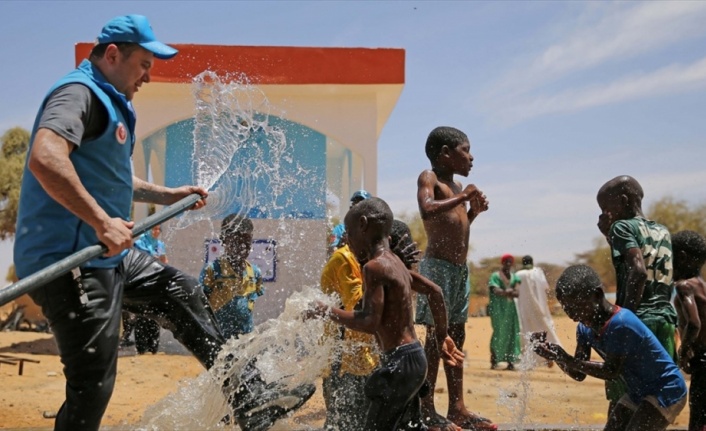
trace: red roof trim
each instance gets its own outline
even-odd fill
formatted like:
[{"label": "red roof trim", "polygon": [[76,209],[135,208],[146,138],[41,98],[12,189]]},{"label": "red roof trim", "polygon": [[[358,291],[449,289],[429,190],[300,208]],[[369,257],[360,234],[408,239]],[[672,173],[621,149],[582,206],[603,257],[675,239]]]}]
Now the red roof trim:
[{"label": "red roof trim", "polygon": [[[173,44],[181,52],[174,58],[166,61],[156,60],[151,75],[154,82],[189,83],[193,77],[207,69],[221,76],[234,73],[243,73],[249,77],[251,83],[258,84],[404,84],[405,50],[398,49],[279,47],[207,45]],[[88,57],[93,43],[77,43],[75,49],[77,63]]]}]

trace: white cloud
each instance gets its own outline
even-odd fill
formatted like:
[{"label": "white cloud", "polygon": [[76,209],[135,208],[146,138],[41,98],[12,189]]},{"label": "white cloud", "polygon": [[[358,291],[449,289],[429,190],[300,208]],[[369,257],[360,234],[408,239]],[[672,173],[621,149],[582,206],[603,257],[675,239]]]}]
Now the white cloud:
[{"label": "white cloud", "polygon": [[528,96],[517,100],[496,112],[507,121],[512,122],[554,113],[572,112],[588,108],[676,93],[680,93],[706,87],[706,58],[703,58],[689,65],[671,65],[649,73],[627,76],[607,84],[590,86],[565,91],[551,95]]},{"label": "white cloud", "polygon": [[525,92],[558,79],[570,73],[598,66],[611,61],[623,61],[706,33],[706,28],[703,24],[706,14],[706,2],[646,2],[624,7],[624,3],[616,3],[605,9],[603,14],[596,20],[583,24],[577,22],[577,27],[569,34],[559,34],[555,36],[561,41],[547,47],[525,59],[514,69],[509,71],[505,77],[495,86],[503,92]]},{"label": "white cloud", "polygon": [[[558,32],[552,36],[556,41],[522,57],[484,92],[484,107],[488,116],[507,124],[553,113],[576,111],[598,106],[686,91],[697,87],[702,89],[706,75],[706,58],[687,65],[669,64],[669,59],[662,60],[662,66],[647,72],[627,72],[618,77],[610,76],[601,83],[587,84],[579,75],[583,72],[622,62],[622,68],[633,67],[634,59],[641,56],[654,56],[664,49],[706,34],[706,2],[672,2],[616,3],[603,7],[586,6],[586,10],[599,11],[598,18],[590,18],[583,22],[581,17],[576,18],[576,26],[570,30]],[[569,87],[562,80],[569,77],[580,79]],[[561,86],[569,89],[557,90]]]}]

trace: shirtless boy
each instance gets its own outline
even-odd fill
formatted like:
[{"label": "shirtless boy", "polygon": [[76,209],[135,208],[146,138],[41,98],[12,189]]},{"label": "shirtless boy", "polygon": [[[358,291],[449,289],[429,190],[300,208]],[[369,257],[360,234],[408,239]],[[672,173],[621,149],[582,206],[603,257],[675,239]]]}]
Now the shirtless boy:
[{"label": "shirtless boy", "polygon": [[[351,208],[344,219],[350,249],[359,261],[368,261],[363,267],[363,280],[364,292],[362,310],[346,311],[319,303],[310,315],[329,315],[332,320],[353,330],[375,334],[381,350],[381,366],[367,379],[364,393],[372,402],[366,416],[365,431],[388,431],[397,429],[401,418],[425,382],[427,361],[422,347],[416,336],[413,323],[412,276],[401,260],[389,248],[389,238],[393,217],[390,207],[380,198],[370,198]],[[457,366],[464,356],[457,351],[445,356],[450,366]],[[434,302],[440,302],[441,291],[437,289]],[[439,307],[434,317],[442,319]]]},{"label": "shirtless boy", "polygon": [[675,234],[672,239],[674,262],[674,277],[677,293],[675,304],[679,320],[679,328],[681,339],[681,346],[679,350],[680,367],[691,376],[689,395],[690,416],[689,423],[689,431],[706,431],[706,284],[700,275],[703,266],[706,261],[706,238],[693,231],[682,231]]},{"label": "shirtless boy", "polygon": [[[419,175],[417,198],[421,216],[428,239],[427,249],[419,267],[420,273],[442,288],[447,308],[449,335],[461,351],[465,341],[465,324],[467,320],[470,290],[467,284],[468,270],[466,261],[468,252],[470,225],[480,213],[488,209],[488,202],[484,194],[474,185],[469,185],[464,188],[454,180],[454,175],[468,176],[474,160],[470,152],[470,143],[465,133],[452,127],[437,127],[429,135],[426,142],[425,151],[432,167]],[[449,395],[449,409],[446,419],[435,411],[433,396],[439,365],[438,349],[434,337],[434,324],[426,298],[418,296],[416,323],[427,326],[427,336],[425,347],[428,363],[427,379],[432,391],[422,401],[423,417],[427,418],[427,425],[447,430],[459,429],[454,425],[473,430],[494,430],[498,428],[488,420],[468,411],[463,400],[463,369],[445,366]]]}]

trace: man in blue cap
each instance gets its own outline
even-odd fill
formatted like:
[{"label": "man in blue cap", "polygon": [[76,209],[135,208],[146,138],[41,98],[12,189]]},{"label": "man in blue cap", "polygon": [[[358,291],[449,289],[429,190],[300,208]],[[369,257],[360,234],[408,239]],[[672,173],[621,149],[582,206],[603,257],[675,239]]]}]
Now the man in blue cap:
[{"label": "man in blue cap", "polygon": [[[177,50],[157,40],[146,17],[138,15],[116,17],[103,27],[90,56],[49,90],[38,112],[33,129],[22,183],[14,253],[14,261],[18,276],[23,278],[88,246],[101,242],[109,249],[106,254],[35,290],[30,294],[49,321],[59,350],[66,378],[66,400],[57,414],[55,430],[98,430],[113,391],[116,374],[121,308],[139,315],[149,316],[172,331],[206,368],[211,368],[224,341],[208,303],[195,279],[147,254],[131,248],[134,222],[129,221],[132,201],[169,205],[196,192],[204,198],[192,207],[197,210],[206,204],[207,191],[197,186],[166,187],[148,183],[132,175],[131,158],[135,140],[135,114],[131,101],[142,85],[149,82],[154,59],[169,59],[177,54]],[[279,417],[302,404],[313,392],[313,387],[301,387],[289,392],[273,392],[273,383],[265,384],[257,370],[250,370],[248,378],[226,383],[234,392],[227,394],[240,428],[248,431],[265,430]]]}]

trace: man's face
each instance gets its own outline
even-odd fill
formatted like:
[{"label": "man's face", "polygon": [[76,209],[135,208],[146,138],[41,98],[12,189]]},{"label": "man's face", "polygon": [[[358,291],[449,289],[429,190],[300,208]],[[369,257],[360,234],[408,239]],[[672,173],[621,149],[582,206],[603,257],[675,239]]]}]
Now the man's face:
[{"label": "man's face", "polygon": [[152,234],[153,238],[157,238],[160,236],[161,232],[161,227],[158,225],[152,228]]},{"label": "man's face", "polygon": [[150,82],[150,73],[154,60],[154,56],[151,52],[139,47],[124,54],[116,47],[116,51],[110,81],[113,86],[120,92],[125,95],[127,100],[132,100],[136,92],[138,91],[142,84]]}]

